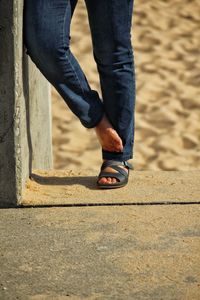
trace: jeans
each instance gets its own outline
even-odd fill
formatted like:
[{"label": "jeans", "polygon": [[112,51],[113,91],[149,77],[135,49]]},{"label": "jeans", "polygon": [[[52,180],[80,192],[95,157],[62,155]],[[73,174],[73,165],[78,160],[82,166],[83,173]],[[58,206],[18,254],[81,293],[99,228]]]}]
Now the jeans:
[{"label": "jeans", "polygon": [[93,128],[100,122],[104,114],[105,114],[115,130],[116,130],[122,140],[124,148],[122,152],[112,152],[102,149],[102,153],[103,159],[108,159],[124,161],[133,158],[134,131],[135,91],[135,77],[133,48],[131,42],[131,31],[133,4],[133,0],[85,0],[88,15],[92,41],[94,58],[97,65],[99,75],[102,94],[102,100],[96,90],[92,90],[78,62],[70,50],[70,25],[74,10],[78,0],[25,0],[24,9],[24,42],[29,56],[41,72],[46,78],[55,88],[64,100],[73,113],[78,117],[83,126],[87,128]]}]

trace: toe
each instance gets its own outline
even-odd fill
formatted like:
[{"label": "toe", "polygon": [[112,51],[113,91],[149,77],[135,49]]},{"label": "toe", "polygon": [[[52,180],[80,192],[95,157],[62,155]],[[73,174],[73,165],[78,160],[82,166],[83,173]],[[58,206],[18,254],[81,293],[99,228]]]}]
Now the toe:
[{"label": "toe", "polygon": [[98,182],[102,184],[109,184],[117,182],[116,181],[116,179],[115,178],[107,177],[109,178],[104,177],[102,178],[98,181]]},{"label": "toe", "polygon": [[107,179],[107,183],[112,183],[112,180],[109,176]]},{"label": "toe", "polygon": [[116,181],[116,179],[114,178],[112,178],[112,183],[115,183]]},{"label": "toe", "polygon": [[104,177],[100,179],[99,182],[99,183],[104,184],[108,183],[107,182],[106,178]]}]

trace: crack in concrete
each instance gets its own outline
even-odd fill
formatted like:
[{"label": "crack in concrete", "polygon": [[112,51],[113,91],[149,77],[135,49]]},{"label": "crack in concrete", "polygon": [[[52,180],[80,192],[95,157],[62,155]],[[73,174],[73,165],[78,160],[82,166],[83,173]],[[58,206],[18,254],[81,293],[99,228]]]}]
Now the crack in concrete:
[{"label": "crack in concrete", "polygon": [[88,207],[107,206],[144,206],[163,205],[199,205],[200,203],[200,201],[194,202],[195,201],[187,202],[177,202],[175,201],[171,202],[167,201],[165,202],[144,202],[146,203],[139,202],[121,203],[81,203],[77,204],[73,203],[65,204],[59,203],[61,204],[50,204],[32,205],[28,204],[30,205],[22,204],[18,205],[17,208],[39,208],[58,207]]},{"label": "crack in concrete", "polygon": [[4,143],[5,142],[5,138],[9,132],[12,127],[13,129],[14,120],[15,122],[16,115],[14,115],[12,121],[9,126],[5,131],[0,137],[0,143]]}]

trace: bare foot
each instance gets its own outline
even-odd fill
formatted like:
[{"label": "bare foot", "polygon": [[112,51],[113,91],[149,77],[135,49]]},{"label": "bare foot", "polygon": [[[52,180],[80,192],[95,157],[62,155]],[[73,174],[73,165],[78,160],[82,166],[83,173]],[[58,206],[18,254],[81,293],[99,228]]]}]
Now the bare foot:
[{"label": "bare foot", "polygon": [[[116,178],[112,177],[111,179],[111,177],[105,178],[107,177],[103,177],[97,182],[104,184],[116,183],[118,180]],[[106,167],[104,170],[106,172],[110,172],[114,174],[115,173],[116,173],[118,172],[110,167]],[[126,167],[120,166],[119,167],[123,168],[128,174],[128,169]]]},{"label": "bare foot", "polygon": [[103,150],[105,150],[113,152],[122,152],[123,148],[122,140],[121,139],[116,131],[112,126],[106,117],[105,115],[100,122],[95,128],[96,133]]}]

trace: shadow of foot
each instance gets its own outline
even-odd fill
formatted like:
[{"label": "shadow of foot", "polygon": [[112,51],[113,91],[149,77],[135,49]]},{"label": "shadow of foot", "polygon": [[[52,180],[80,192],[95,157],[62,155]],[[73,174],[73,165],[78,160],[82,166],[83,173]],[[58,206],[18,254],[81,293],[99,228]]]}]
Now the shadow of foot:
[{"label": "shadow of foot", "polygon": [[30,179],[32,179],[36,182],[41,185],[68,185],[66,186],[75,185],[80,185],[84,186],[89,189],[93,190],[97,190],[98,188],[96,185],[97,177],[95,176],[79,176],[81,177],[75,176],[71,177],[63,176],[64,177],[56,176],[43,176],[33,173],[32,173],[30,177]]}]

